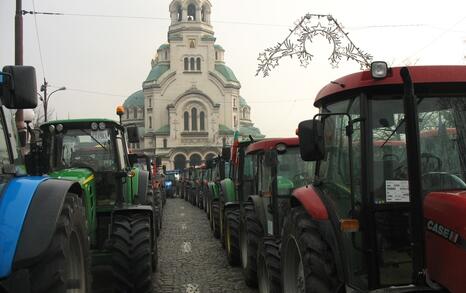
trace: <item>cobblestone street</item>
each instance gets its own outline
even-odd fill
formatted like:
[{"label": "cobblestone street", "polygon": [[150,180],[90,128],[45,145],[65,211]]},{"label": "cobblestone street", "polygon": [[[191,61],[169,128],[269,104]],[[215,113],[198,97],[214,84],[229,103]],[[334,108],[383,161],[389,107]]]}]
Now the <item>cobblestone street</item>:
[{"label": "cobblestone street", "polygon": [[233,292],[250,293],[259,291],[250,288],[245,284],[240,267],[231,267],[227,262],[224,251],[219,240],[214,238],[210,229],[206,215],[204,211],[177,197],[176,199],[168,199],[164,211],[162,232],[159,238],[159,261],[155,281],[155,293],[163,292],[214,293],[221,292],[226,293]]}]

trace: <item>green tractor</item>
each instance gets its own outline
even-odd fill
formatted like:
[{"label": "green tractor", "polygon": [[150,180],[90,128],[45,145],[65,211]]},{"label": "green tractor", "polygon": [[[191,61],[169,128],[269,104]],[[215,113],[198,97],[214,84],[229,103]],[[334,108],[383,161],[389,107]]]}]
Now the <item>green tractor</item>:
[{"label": "green tractor", "polygon": [[47,173],[50,177],[79,182],[83,193],[91,245],[92,267],[95,279],[111,279],[103,284],[94,283],[97,289],[103,289],[98,286],[112,284],[114,292],[152,292],[152,277],[157,265],[157,221],[156,210],[149,185],[149,172],[141,169],[132,167],[130,162],[134,160],[127,151],[126,133],[131,144],[140,140],[136,126],[125,128],[112,120],[104,119],[77,119],[53,121],[41,125],[41,144],[33,155],[41,163],[34,166],[38,168],[29,173],[42,174]]}]

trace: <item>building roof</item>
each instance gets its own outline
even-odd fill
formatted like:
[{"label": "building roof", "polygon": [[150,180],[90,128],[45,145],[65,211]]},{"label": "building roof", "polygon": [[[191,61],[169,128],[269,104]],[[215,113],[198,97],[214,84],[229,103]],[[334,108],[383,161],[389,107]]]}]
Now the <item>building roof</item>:
[{"label": "building roof", "polygon": [[223,47],[220,45],[216,44],[215,46],[214,44],[214,48],[217,50],[225,51]]},{"label": "building roof", "polygon": [[240,107],[248,106],[247,102],[246,101],[243,97],[240,96],[239,98],[240,102]]},{"label": "building roof", "polygon": [[164,125],[158,129],[154,132],[157,135],[169,135],[170,133],[170,127],[167,123],[166,125]]},{"label": "building roof", "polygon": [[203,35],[201,39],[203,41],[215,41],[216,39],[214,36],[210,35]]},{"label": "building roof", "polygon": [[170,65],[168,64],[162,64],[158,63],[160,64],[155,65],[151,70],[145,81],[146,82],[153,81],[157,81],[163,73],[164,73],[170,69]]},{"label": "building roof", "polygon": [[234,134],[234,131],[226,126],[222,124],[219,124],[219,134],[222,135],[230,135]]},{"label": "building roof", "polygon": [[227,66],[223,64],[216,64],[215,66],[215,70],[219,72],[226,80],[230,82],[234,82],[239,83],[233,71]]},{"label": "building roof", "polygon": [[138,107],[144,107],[144,98],[143,91],[141,90],[139,90],[130,95],[125,101],[123,105],[125,108]]},{"label": "building roof", "polygon": [[261,133],[259,128],[252,126],[241,126],[240,124],[239,131],[241,136],[247,136],[251,135],[254,138],[263,138],[266,136]]},{"label": "building roof", "polygon": [[171,46],[168,44],[162,44],[158,49],[157,51],[169,48]]}]

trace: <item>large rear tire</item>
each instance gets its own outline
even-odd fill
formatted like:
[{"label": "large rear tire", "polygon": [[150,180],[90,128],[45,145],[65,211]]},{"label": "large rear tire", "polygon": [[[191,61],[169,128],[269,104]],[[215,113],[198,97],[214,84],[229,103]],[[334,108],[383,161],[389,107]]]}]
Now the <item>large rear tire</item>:
[{"label": "large rear tire", "polygon": [[91,286],[89,242],[84,206],[81,199],[76,194],[68,193],[63,204],[51,243],[47,250],[39,262],[29,269],[32,293],[40,293],[91,292]]},{"label": "large rear tire", "polygon": [[330,247],[323,238],[320,233],[317,225],[302,206],[293,208],[285,221],[283,233],[283,240],[281,248],[281,257],[282,273],[281,277],[283,292],[314,293],[330,293],[339,292],[343,286],[342,282],[338,279],[335,260]]},{"label": "large rear tire", "polygon": [[259,293],[282,293],[281,282],[280,243],[280,240],[270,239],[263,239],[260,244],[258,249],[257,268],[258,281]]},{"label": "large rear tire", "polygon": [[153,291],[152,278],[154,257],[152,253],[153,241],[150,230],[151,228],[150,217],[143,215],[121,215],[116,214],[112,225],[111,238],[112,268],[114,280],[114,292],[129,293],[148,293]]},{"label": "large rear tire", "polygon": [[257,253],[259,242],[261,238],[263,233],[261,225],[259,220],[257,217],[253,204],[245,204],[245,214],[241,224],[240,244],[241,248],[241,258],[244,278],[247,285],[251,287],[257,287]]},{"label": "large rear tire", "polygon": [[225,224],[225,243],[228,263],[233,266],[239,265],[241,263],[240,246],[239,238],[240,228],[240,212],[239,207],[234,207],[232,208],[227,208],[225,218],[226,219]]},{"label": "large rear tire", "polygon": [[220,208],[218,200],[214,200],[212,203],[212,217],[213,233],[215,238],[219,239],[220,237],[220,222],[219,218],[220,216],[220,212],[219,210]]}]

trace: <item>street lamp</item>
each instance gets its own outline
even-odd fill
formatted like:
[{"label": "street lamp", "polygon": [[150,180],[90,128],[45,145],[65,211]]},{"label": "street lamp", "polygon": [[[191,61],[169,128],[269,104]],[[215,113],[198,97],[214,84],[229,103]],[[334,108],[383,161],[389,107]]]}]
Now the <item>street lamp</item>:
[{"label": "street lamp", "polygon": [[66,90],[66,87],[61,87],[53,91],[48,95],[47,94],[47,90],[48,84],[44,78],[44,83],[41,87],[40,91],[44,92],[44,96],[40,98],[43,102],[44,114],[44,122],[47,122],[47,115],[48,103],[52,94],[58,91],[61,91]]}]

